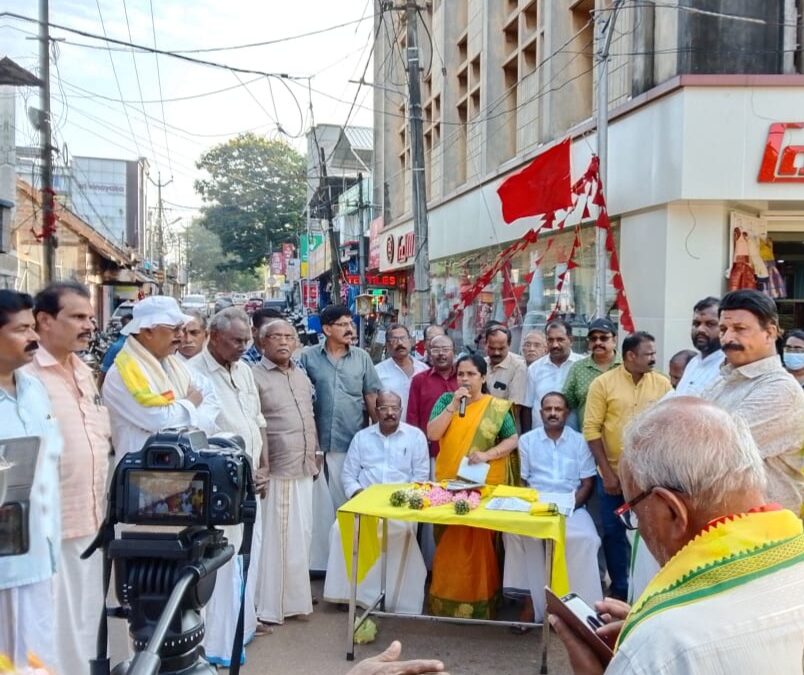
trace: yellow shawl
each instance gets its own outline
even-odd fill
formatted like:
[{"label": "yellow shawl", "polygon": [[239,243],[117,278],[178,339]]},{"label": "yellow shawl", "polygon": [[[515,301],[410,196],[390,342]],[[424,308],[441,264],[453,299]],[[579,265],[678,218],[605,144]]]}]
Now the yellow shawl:
[{"label": "yellow shawl", "polygon": [[176,400],[186,396],[191,380],[189,371],[175,354],[158,361],[134,336],[130,336],[115,359],[115,364],[127,389],[139,404],[145,407],[158,407],[170,405]]}]

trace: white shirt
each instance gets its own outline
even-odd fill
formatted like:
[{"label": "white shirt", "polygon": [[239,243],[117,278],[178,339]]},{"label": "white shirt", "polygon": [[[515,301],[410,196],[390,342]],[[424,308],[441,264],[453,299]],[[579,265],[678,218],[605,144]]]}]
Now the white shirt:
[{"label": "white shirt", "polygon": [[245,441],[246,451],[251,458],[254,469],[258,468],[262,445],[262,435],[260,430],[266,425],[261,409],[259,395],[250,366],[241,361],[231,364],[231,370],[224,367],[204,348],[201,353],[192,358],[188,363],[193,370],[208,378],[213,385],[220,404],[220,410],[215,421],[219,430],[240,435]]},{"label": "white shirt", "polygon": [[529,486],[543,492],[569,493],[578,489],[582,479],[597,475],[595,461],[582,434],[565,426],[561,436],[555,441],[548,437],[542,426],[519,437],[520,474]]},{"label": "white shirt", "polygon": [[733,589],[658,613],[646,619],[623,640],[614,658],[606,669],[606,675],[689,675],[706,674],[752,675],[757,673],[788,674],[801,673],[804,636],[804,564],[799,564],[753,580]]},{"label": "white shirt", "polygon": [[377,364],[375,368],[382,385],[382,389],[394,392],[402,398],[402,410],[400,419],[405,420],[412,377],[421,372],[429,370],[427,364],[422,361],[412,359],[413,367],[413,375],[409,376],[392,358],[388,358]]},{"label": "white shirt", "polygon": [[389,436],[382,434],[378,423],[360,431],[355,435],[349,446],[343,468],[342,479],[344,491],[349,498],[358,490],[374,484],[404,483],[425,481],[429,479],[430,471],[429,453],[427,439],[420,429],[400,421],[398,429]]},{"label": "white shirt", "polygon": [[703,393],[715,380],[720,374],[720,368],[724,361],[724,354],[722,350],[718,350],[703,359],[700,353],[689,361],[684,371],[683,375],[676,388],[675,395],[696,396],[700,397]]},{"label": "white shirt", "polygon": [[178,427],[195,427],[211,435],[217,430],[215,421],[220,409],[218,400],[214,388],[207,378],[190,369],[192,385],[202,393],[204,399],[197,409],[188,399],[178,400],[167,406],[146,407],[139,404],[125,386],[116,365],[112,365],[103,384],[102,393],[103,401],[109,411],[111,426],[112,441],[117,463],[125,453],[140,451],[150,436],[164,429]]},{"label": "white shirt", "polygon": [[[524,404],[533,410],[533,428],[543,425],[539,413],[542,398],[548,393],[553,391],[562,392],[570,370],[574,363],[584,358],[581,354],[570,352],[569,356],[560,366],[556,366],[550,359],[549,353],[538,359],[528,367],[527,390]],[[577,417],[574,410],[566,424],[573,428],[577,428]]]}]

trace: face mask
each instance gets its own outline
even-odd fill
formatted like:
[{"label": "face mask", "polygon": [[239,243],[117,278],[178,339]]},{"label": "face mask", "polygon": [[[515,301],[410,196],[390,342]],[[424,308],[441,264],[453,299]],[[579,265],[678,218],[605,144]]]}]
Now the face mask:
[{"label": "face mask", "polygon": [[787,369],[793,371],[804,369],[804,353],[784,353],[784,363]]}]

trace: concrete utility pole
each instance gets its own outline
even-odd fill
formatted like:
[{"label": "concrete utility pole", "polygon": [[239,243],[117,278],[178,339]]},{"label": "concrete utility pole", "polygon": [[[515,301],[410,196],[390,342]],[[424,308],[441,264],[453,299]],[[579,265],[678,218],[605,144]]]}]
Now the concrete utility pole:
[{"label": "concrete utility pole", "polygon": [[[614,26],[623,0],[615,0],[610,12],[603,14],[598,37],[599,45],[597,71],[597,152],[599,159],[599,172],[604,189],[608,191],[607,172],[608,128],[608,95],[609,53]],[[608,264],[606,246],[606,232],[600,228],[596,228],[595,265],[595,316],[605,318],[607,311],[606,296]]]},{"label": "concrete utility pole", "polygon": [[41,88],[40,89],[40,114],[39,125],[41,152],[41,186],[43,221],[44,273],[44,284],[51,283],[54,279],[56,264],[56,250],[58,243],[56,237],[56,222],[54,205],[52,143],[50,100],[50,75],[49,52],[50,46],[49,23],[49,0],[40,0],[39,47]]},{"label": "concrete utility pole", "polygon": [[[359,293],[362,294],[366,293],[367,288],[366,275],[365,235],[365,225],[363,215],[366,207],[363,198],[363,175],[361,171],[358,174],[358,205],[357,203],[359,229],[358,248]],[[364,348],[365,340],[365,318],[361,317],[359,324],[359,346]]]},{"label": "concrete utility pole", "polygon": [[174,180],[172,178],[163,184],[161,180],[161,171],[158,174],[158,180],[155,184],[157,188],[158,203],[157,208],[157,230],[158,252],[159,269],[161,277],[159,288],[160,295],[164,294],[166,281],[165,258],[164,214],[164,206],[162,198],[162,188],[170,184]]},{"label": "concrete utility pole", "polygon": [[423,330],[430,321],[430,298],[428,220],[427,215],[422,108],[420,84],[420,52],[418,44],[418,7],[415,0],[407,0],[405,7],[406,17],[406,44],[408,79],[410,144],[412,165],[412,210],[414,222],[415,245],[414,274],[415,291],[417,300],[416,325]]},{"label": "concrete utility pole", "polygon": [[331,296],[332,304],[340,304],[340,274],[339,255],[336,236],[334,228],[331,191],[327,183],[327,175],[326,160],[324,148],[319,148],[320,178],[319,186],[322,196],[325,189],[327,194],[326,203],[326,213],[328,225],[327,229],[331,256],[331,275],[332,287]]}]

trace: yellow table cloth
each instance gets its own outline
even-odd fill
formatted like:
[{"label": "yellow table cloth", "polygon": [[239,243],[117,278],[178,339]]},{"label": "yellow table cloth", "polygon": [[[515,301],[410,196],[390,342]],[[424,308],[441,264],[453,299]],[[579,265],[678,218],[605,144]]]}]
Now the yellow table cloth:
[{"label": "yellow table cloth", "polygon": [[[337,514],[348,577],[351,578],[354,528],[354,514],[361,515],[361,528],[358,555],[358,582],[362,581],[381,554],[377,523],[379,518],[387,518],[392,520],[430,523],[444,525],[462,525],[539,538],[554,540],[550,586],[557,595],[562,596],[569,592],[569,587],[565,555],[565,518],[558,513],[528,513],[485,509],[486,504],[494,496],[493,492],[481,499],[480,505],[465,515],[455,514],[453,503],[416,510],[406,507],[395,507],[390,505],[390,495],[397,490],[411,488],[412,484],[376,484],[367,488],[340,507]],[[507,488],[505,496],[525,496],[516,492],[527,488]]]}]

